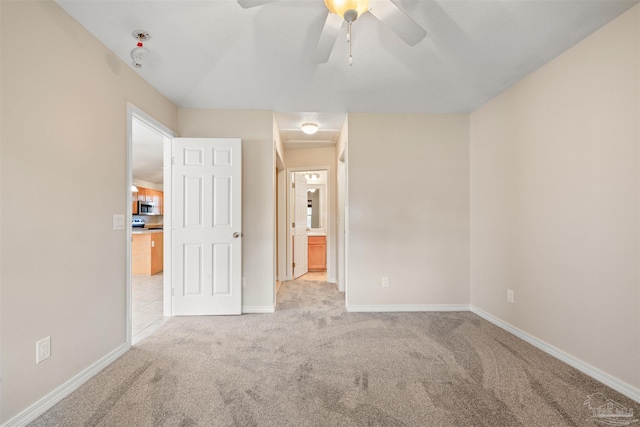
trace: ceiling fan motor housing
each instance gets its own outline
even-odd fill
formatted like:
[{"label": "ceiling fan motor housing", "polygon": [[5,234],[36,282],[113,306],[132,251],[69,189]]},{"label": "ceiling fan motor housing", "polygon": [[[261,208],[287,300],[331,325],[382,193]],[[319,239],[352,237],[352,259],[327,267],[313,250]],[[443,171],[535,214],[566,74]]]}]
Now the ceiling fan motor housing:
[{"label": "ceiling fan motor housing", "polygon": [[342,17],[348,22],[352,22],[369,9],[369,0],[324,0],[326,7],[333,13],[337,14]]},{"label": "ceiling fan motor housing", "polygon": [[350,10],[345,11],[343,17],[344,18],[346,22],[351,23],[355,21],[358,17],[358,13],[357,11],[353,9],[348,9]]}]

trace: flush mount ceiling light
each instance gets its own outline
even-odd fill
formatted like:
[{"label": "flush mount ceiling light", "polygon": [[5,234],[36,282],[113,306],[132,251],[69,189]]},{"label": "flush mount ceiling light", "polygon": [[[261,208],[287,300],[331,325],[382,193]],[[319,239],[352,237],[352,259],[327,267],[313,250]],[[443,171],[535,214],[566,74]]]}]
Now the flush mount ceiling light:
[{"label": "flush mount ceiling light", "polygon": [[[363,14],[368,12],[389,28],[401,39],[410,46],[414,46],[426,37],[427,32],[391,0],[380,0],[372,1],[370,6],[369,0],[323,0],[327,9],[326,20],[318,41],[315,53],[315,60],[319,63],[326,63],[329,59],[332,49],[344,23],[347,22],[348,26],[347,40],[349,44],[349,60],[352,64],[351,45],[351,25]],[[249,8],[277,2],[284,0],[237,0],[240,6],[244,8]]]},{"label": "flush mount ceiling light", "polygon": [[301,126],[301,130],[306,134],[310,135],[315,134],[318,130],[318,124],[314,123],[303,123]]},{"label": "flush mount ceiling light", "polygon": [[131,51],[130,55],[132,59],[132,63],[135,68],[141,68],[143,64],[147,62],[149,58],[150,54],[149,50],[143,46],[143,42],[150,39],[151,37],[148,32],[141,30],[135,30],[132,34],[135,39],[138,40],[136,47]]}]

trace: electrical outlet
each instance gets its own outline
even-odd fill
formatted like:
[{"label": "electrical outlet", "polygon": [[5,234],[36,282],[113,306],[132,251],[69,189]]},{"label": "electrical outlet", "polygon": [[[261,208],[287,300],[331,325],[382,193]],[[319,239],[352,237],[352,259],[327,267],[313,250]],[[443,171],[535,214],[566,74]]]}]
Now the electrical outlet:
[{"label": "electrical outlet", "polygon": [[49,358],[51,355],[50,336],[47,337],[36,342],[36,364],[37,364]]},{"label": "electrical outlet", "polygon": [[510,289],[508,289],[507,292],[507,302],[512,303],[514,303],[514,291]]},{"label": "electrical outlet", "polygon": [[382,287],[384,288],[388,288],[390,286],[390,282],[389,277],[385,276],[383,277],[382,278]]}]

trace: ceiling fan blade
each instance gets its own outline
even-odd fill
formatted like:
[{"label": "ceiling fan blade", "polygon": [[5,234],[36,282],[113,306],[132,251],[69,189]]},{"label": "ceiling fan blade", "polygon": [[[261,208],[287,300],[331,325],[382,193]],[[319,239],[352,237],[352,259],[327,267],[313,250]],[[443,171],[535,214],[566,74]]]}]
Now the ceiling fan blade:
[{"label": "ceiling fan blade", "polygon": [[322,32],[320,36],[314,57],[318,63],[326,63],[328,60],[341,28],[344,21],[340,15],[332,13],[328,13]]},{"label": "ceiling fan blade", "polygon": [[426,37],[426,31],[421,27],[403,11],[390,0],[375,0],[370,2],[370,7],[369,11],[378,19],[387,26],[409,45],[414,46]]},{"label": "ceiling fan blade", "polygon": [[281,0],[237,0],[238,4],[243,8],[250,8],[276,2]]}]

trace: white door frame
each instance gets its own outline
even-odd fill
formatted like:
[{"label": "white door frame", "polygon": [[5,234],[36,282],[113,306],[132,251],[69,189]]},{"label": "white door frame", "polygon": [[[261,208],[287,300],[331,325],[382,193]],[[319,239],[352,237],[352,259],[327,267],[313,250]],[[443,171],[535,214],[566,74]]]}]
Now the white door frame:
[{"label": "white door frame", "polygon": [[335,261],[329,262],[329,249],[333,243],[334,237],[334,225],[335,219],[332,214],[332,187],[334,178],[332,175],[332,170],[330,165],[323,165],[319,166],[299,167],[286,168],[286,249],[286,280],[291,280],[293,277],[293,270],[292,266],[293,262],[292,237],[292,230],[290,225],[293,221],[291,209],[291,190],[292,184],[291,177],[292,173],[310,171],[327,171],[326,198],[326,211],[327,215],[326,234],[327,260],[327,280],[335,276]]},{"label": "white door frame", "polygon": [[336,210],[338,218],[337,219],[337,272],[338,290],[345,293],[345,302],[346,300],[346,270],[347,264],[346,259],[347,237],[347,212],[348,208],[347,201],[347,194],[346,151],[346,147],[338,159],[337,184],[337,205]]},{"label": "white door frame", "polygon": [[[131,281],[132,275],[131,267],[132,247],[132,229],[131,225],[132,215],[131,209],[132,201],[131,187],[133,183],[132,174],[132,123],[134,117],[162,134],[164,141],[164,184],[169,183],[168,188],[165,184],[163,211],[163,224],[172,224],[171,205],[171,141],[177,134],[133,104],[128,101],[127,106],[127,185],[126,189],[127,199],[127,205],[125,225],[127,239],[126,248],[126,333],[128,347],[132,345],[132,285]],[[163,316],[171,316],[171,251],[164,249],[163,265]],[[163,248],[171,248],[171,227],[164,228]]]},{"label": "white door frame", "polygon": [[[284,165],[284,162],[279,152],[276,151],[276,167],[277,171],[276,184],[277,187],[276,192],[277,196],[276,205],[276,239],[277,245],[276,250],[277,254],[276,259],[276,281],[285,281],[289,279],[287,275],[287,241],[289,233],[289,228],[287,225],[287,208],[288,204],[286,200],[287,196],[287,170]],[[274,282],[274,306],[276,302],[276,285]]]}]

